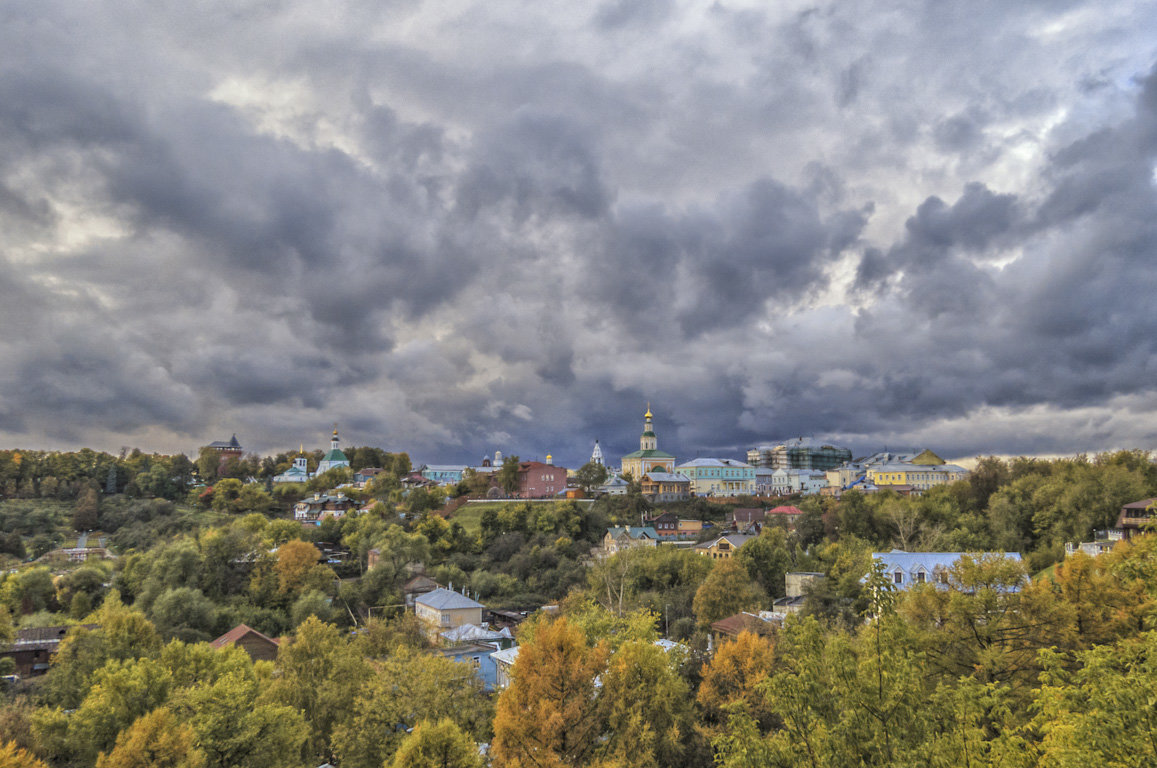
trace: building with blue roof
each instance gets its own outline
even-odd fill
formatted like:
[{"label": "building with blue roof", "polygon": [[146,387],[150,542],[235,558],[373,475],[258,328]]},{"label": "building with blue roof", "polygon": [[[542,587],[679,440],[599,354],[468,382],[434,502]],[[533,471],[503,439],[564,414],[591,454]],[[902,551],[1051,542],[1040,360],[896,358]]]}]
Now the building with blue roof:
[{"label": "building with blue roof", "polygon": [[[951,584],[951,570],[965,553],[957,552],[910,552],[894,549],[887,553],[872,553],[873,560],[883,564],[885,574],[897,589],[905,590],[916,584],[932,583],[946,587]],[[998,556],[1021,562],[1021,554],[1014,552],[1000,552],[998,553],[971,553],[979,557]]]}]

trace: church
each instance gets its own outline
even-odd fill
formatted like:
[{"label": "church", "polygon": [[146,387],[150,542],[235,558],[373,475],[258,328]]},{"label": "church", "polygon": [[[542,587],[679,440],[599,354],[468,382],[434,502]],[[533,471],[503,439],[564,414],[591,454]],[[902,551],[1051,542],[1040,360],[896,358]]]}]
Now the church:
[{"label": "church", "polygon": [[675,456],[657,449],[657,437],[654,431],[653,422],[653,415],[648,405],[645,415],[644,430],[640,438],[640,449],[622,457],[621,473],[625,475],[629,474],[635,481],[640,481],[644,474],[653,471],[671,473],[675,472]]},{"label": "church", "polygon": [[292,466],[283,473],[272,478],[273,483],[303,483],[315,476],[321,474],[330,469],[350,466],[349,460],[339,447],[340,442],[338,430],[336,424],[332,434],[331,448],[319,463],[316,472],[312,474],[308,471],[308,459],[305,455],[303,449],[294,460]]}]

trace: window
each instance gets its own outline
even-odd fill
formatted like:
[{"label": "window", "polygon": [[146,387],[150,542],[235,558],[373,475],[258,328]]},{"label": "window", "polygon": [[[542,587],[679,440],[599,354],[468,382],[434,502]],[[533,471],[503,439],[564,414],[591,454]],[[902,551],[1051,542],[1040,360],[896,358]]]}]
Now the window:
[{"label": "window", "polygon": [[898,585],[903,583],[903,574],[901,570],[897,569],[894,573],[894,583]]},{"label": "window", "polygon": [[920,571],[915,574],[915,579],[916,583],[925,583],[926,579],[926,574],[924,571]]}]

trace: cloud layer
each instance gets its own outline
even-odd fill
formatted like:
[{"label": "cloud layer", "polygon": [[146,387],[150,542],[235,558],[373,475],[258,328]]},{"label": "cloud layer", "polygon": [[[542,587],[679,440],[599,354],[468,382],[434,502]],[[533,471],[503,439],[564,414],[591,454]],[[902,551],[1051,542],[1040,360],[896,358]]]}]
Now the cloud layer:
[{"label": "cloud layer", "polygon": [[907,2],[757,3],[605,2],[602,6],[459,2],[190,4],[13,0],[0,13],[0,421],[0,440],[9,445],[187,450],[233,432],[262,452],[320,442],[334,420],[351,443],[381,445],[429,461],[469,461],[495,449],[580,464],[597,437],[612,456],[633,448],[646,402],[654,403],[662,446],[680,455],[733,454],[758,441],[812,434],[864,449],[927,445],[946,455],[1152,448],[1157,438],[1157,75],[1157,17],[1145,3],[971,3]]}]

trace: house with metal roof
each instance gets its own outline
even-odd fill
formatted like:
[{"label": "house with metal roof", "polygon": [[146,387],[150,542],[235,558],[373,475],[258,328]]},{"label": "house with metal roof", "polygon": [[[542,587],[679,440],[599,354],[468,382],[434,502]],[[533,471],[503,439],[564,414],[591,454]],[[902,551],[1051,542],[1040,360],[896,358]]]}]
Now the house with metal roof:
[{"label": "house with metal roof", "polygon": [[[909,552],[897,549],[888,552],[872,553],[873,560],[883,564],[885,574],[897,589],[905,590],[917,584],[932,583],[945,587],[951,585],[951,570],[965,553],[957,552]],[[999,553],[977,553],[977,556],[1000,556],[1017,561],[1021,561],[1021,554],[1014,552],[1003,552]]]},{"label": "house with metal roof", "polygon": [[417,618],[422,622],[431,638],[436,640],[441,632],[468,624],[481,625],[483,605],[465,595],[446,588],[440,587],[414,598],[414,607]]},{"label": "house with metal roof", "polygon": [[716,559],[724,559],[729,558],[748,541],[758,537],[754,535],[732,533],[723,535],[712,541],[701,543],[694,548],[697,553]]},{"label": "house with metal roof", "polygon": [[692,483],[690,478],[680,473],[654,472],[645,473],[640,482],[642,494],[653,503],[669,502],[686,500],[690,497]]},{"label": "house with metal roof", "polygon": [[495,664],[495,688],[499,690],[508,687],[511,681],[511,670],[519,655],[520,647],[515,646],[510,648],[498,651],[494,653],[490,656],[491,661]]},{"label": "house with metal roof", "polygon": [[697,458],[679,465],[678,471],[689,478],[691,482],[691,491],[697,496],[714,496],[729,497],[754,494],[755,490],[755,467],[739,460],[724,458]]},{"label": "house with metal roof", "polygon": [[641,546],[647,546],[652,547],[657,546],[660,537],[654,526],[615,526],[606,530],[603,541],[603,553],[608,556],[629,548]]}]

